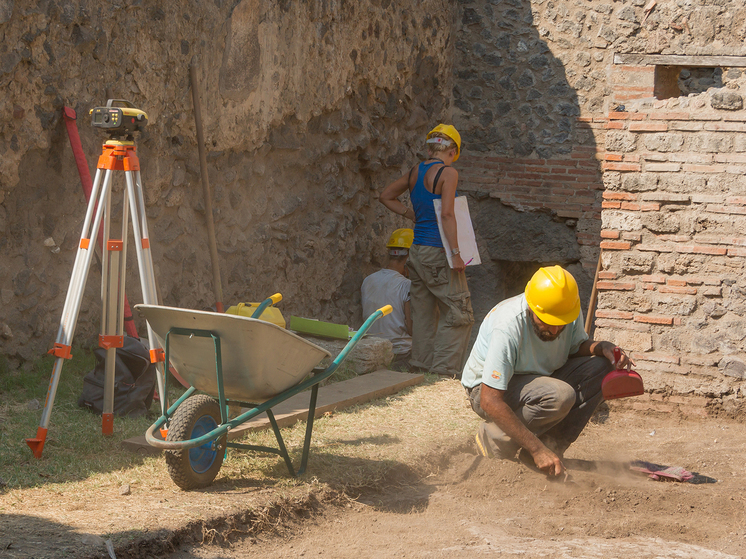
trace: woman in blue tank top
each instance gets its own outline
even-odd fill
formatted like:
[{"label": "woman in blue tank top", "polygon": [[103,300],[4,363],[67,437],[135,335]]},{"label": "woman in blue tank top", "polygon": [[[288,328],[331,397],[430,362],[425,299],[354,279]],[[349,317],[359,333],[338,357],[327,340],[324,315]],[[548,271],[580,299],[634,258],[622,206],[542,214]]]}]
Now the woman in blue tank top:
[{"label": "woman in blue tank top", "polygon": [[[457,194],[458,172],[450,166],[459,158],[461,147],[460,135],[453,126],[440,124],[427,135],[426,145],[429,158],[415,166],[406,174],[387,186],[380,195],[380,200],[388,209],[414,222],[414,240],[410,252],[408,268],[412,284],[410,293],[413,323],[413,341],[411,367],[430,371],[443,376],[459,378],[467,355],[466,351],[473,321],[473,315],[465,273],[465,265],[459,253],[454,205]],[[440,233],[433,203],[435,199],[441,199],[441,220],[444,236],[450,246],[453,268],[449,267]],[[409,190],[412,210],[397,198]]]}]

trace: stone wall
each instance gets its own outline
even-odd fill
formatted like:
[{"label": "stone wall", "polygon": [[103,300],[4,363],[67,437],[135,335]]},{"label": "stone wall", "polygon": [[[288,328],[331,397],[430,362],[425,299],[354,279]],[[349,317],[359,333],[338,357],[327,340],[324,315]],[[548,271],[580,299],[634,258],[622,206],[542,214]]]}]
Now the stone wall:
[{"label": "stone wall", "polygon": [[671,394],[713,398],[727,409],[733,409],[746,388],[746,275],[746,122],[746,111],[718,110],[717,92],[696,97],[634,104],[629,112],[609,113],[607,145],[602,238],[603,267],[598,284],[597,336],[629,348],[648,387],[658,396],[658,405],[664,405]]},{"label": "stone wall", "polygon": [[[739,0],[725,0],[715,3],[704,0],[693,0],[684,7],[677,4],[639,0],[626,1],[573,0],[521,2],[517,0],[461,0],[459,14],[460,31],[455,45],[454,78],[454,122],[463,131],[465,156],[458,164],[462,172],[462,187],[495,199],[519,213],[538,212],[546,215],[545,223],[563,221],[575,234],[576,245],[569,256],[559,257],[551,253],[536,263],[579,263],[591,278],[597,263],[601,193],[604,188],[600,163],[606,137],[603,127],[607,113],[628,100],[653,97],[655,65],[618,63],[614,59],[619,55],[746,55],[746,6]],[[512,259],[525,259],[519,252]]]},{"label": "stone wall", "polygon": [[[104,4],[91,0],[19,2],[0,0],[0,88],[0,262],[0,352],[14,363],[35,359],[54,342],[85,212],[85,202],[61,114],[62,106],[74,107],[89,167],[93,167],[105,136],[90,127],[87,112],[112,97],[128,99],[148,113],[151,122],[137,140],[159,290],[164,304],[201,309],[215,304],[194,125],[188,67],[196,55],[225,305],[260,300],[277,291],[283,293],[282,312],[353,324],[360,320],[359,287],[363,278],[384,263],[386,238],[392,229],[405,225],[376,201],[381,189],[416,161],[425,133],[449,111],[456,9],[446,0],[334,2],[179,1],[117,0]],[[87,341],[98,332],[100,316],[99,269],[94,264],[83,299],[76,340]],[[134,251],[129,251],[127,292],[131,303],[141,302]],[[119,215],[120,196],[116,194],[114,215]]]},{"label": "stone wall", "polygon": [[[484,265],[467,269],[478,320],[497,301],[519,291],[538,265],[560,263],[570,268],[579,280],[585,311],[602,238],[605,246],[596,333],[632,347],[656,403],[668,405],[675,398],[701,398],[703,403],[743,401],[743,252],[744,165],[741,68],[725,66],[708,74],[687,68],[677,74],[680,92],[694,96],[657,101],[664,67],[649,56],[746,56],[746,8],[740,0],[693,0],[684,6],[668,2],[581,0],[459,0],[328,2],[179,1],[115,0],[104,9],[92,0],[22,2],[0,0],[0,85],[6,93],[0,100],[0,351],[15,363],[37,356],[53,342],[82,224],[84,201],[60,113],[64,105],[75,108],[86,154],[92,165],[104,139],[87,124],[86,111],[112,97],[128,98],[150,115],[151,123],[138,140],[160,292],[164,303],[191,308],[210,308],[214,300],[188,76],[189,61],[197,58],[225,304],[259,299],[280,290],[283,312],[354,324],[359,322],[359,286],[364,276],[383,264],[387,233],[408,223],[391,215],[376,200],[381,189],[423,155],[422,138],[435,122],[452,120],[462,133],[464,151],[458,163],[460,190],[468,195]],[[98,272],[94,265],[81,312],[78,339],[90,339],[99,327]],[[133,303],[140,300],[132,253],[127,290]],[[714,78],[717,89],[697,95]]]},{"label": "stone wall", "polygon": [[[608,337],[632,349],[651,393],[642,405],[668,411],[681,404],[697,412],[743,400],[744,305],[741,210],[744,187],[743,130],[739,90],[746,53],[746,7],[740,0],[671,2],[574,0],[520,2],[516,0],[462,0],[454,72],[454,120],[465,138],[464,155],[458,164],[465,189],[477,205],[475,227],[486,264],[470,276],[489,286],[492,303],[518,291],[539,264],[559,263],[569,267],[580,281],[584,312],[602,240],[604,248],[595,338]],[[491,224],[485,215],[498,216]]]}]

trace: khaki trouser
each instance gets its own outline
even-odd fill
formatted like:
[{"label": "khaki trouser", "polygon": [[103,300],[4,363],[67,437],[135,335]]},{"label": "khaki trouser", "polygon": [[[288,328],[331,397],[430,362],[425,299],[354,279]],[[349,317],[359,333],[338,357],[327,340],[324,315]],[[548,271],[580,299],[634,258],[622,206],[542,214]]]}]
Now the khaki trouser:
[{"label": "khaki trouser", "polygon": [[436,374],[460,377],[467,355],[467,347],[474,319],[465,272],[456,272],[449,267],[444,249],[419,245],[412,245],[408,262],[409,278],[412,282],[410,290],[413,326],[411,366],[427,369]]},{"label": "khaki trouser", "polygon": [[[605,357],[584,356],[570,359],[550,376],[527,374],[514,374],[504,394],[504,400],[524,425],[546,444],[550,441],[556,447],[552,449],[561,453],[576,440],[589,421],[599,404],[603,401],[602,380],[614,367]],[[490,424],[486,428],[487,444],[493,439],[498,448],[510,439],[494,424],[481,407],[481,384],[467,390],[472,409]]]}]

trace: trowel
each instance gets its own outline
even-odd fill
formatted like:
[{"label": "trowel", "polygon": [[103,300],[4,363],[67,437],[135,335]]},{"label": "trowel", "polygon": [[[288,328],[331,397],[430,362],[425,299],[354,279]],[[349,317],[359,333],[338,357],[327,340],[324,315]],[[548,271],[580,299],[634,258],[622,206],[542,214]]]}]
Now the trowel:
[{"label": "trowel", "polygon": [[[636,371],[625,369],[615,369],[606,375],[602,382],[602,392],[605,400],[609,400],[640,395],[644,393],[644,388],[641,376]],[[614,351],[615,366],[621,360],[621,349],[615,346]]]}]

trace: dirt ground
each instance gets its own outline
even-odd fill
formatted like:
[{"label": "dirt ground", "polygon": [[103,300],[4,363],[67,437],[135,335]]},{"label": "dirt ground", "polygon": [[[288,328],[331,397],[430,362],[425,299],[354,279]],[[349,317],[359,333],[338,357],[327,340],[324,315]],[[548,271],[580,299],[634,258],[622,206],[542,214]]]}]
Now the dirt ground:
[{"label": "dirt ground", "polygon": [[[672,414],[630,412],[613,406],[609,414],[600,414],[565,455],[570,477],[557,482],[517,461],[486,459],[477,456],[472,436],[464,435],[424,458],[413,456],[428,463],[393,466],[385,483],[345,495],[334,489],[312,466],[303,484],[286,486],[252,480],[251,476],[195,492],[178,491],[167,478],[143,491],[123,471],[122,480],[132,484],[132,494],[121,496],[117,487],[67,491],[46,487],[0,497],[5,512],[0,519],[0,558],[110,557],[97,534],[116,534],[116,558],[223,559],[242,557],[473,557],[477,556],[564,557],[630,557],[721,558],[746,556],[746,432],[741,421],[721,419],[689,419]],[[629,470],[628,462],[635,459],[684,468],[696,474],[691,483],[656,481]],[[389,423],[380,423],[382,439],[406,445],[409,427],[396,434]],[[459,392],[458,383],[450,381],[415,389],[412,398],[433,390]],[[162,475],[160,462],[152,476]],[[323,459],[318,448],[316,465]]]},{"label": "dirt ground", "polygon": [[[366,495],[342,505],[321,507],[314,516],[293,519],[272,532],[237,540],[228,544],[187,547],[167,556],[171,559],[224,559],[242,557],[456,557],[494,556],[599,558],[622,557],[653,558],[718,558],[743,557],[746,553],[746,497],[743,490],[746,467],[746,432],[740,423],[690,421],[667,417],[624,414],[613,414],[603,423],[591,424],[576,445],[569,450],[566,461],[571,474],[567,482],[552,480],[518,462],[484,459],[469,451],[452,454],[447,468],[415,484],[394,486],[377,495]],[[691,483],[655,481],[628,469],[625,461],[642,457],[654,462],[683,466],[698,474]]]}]

